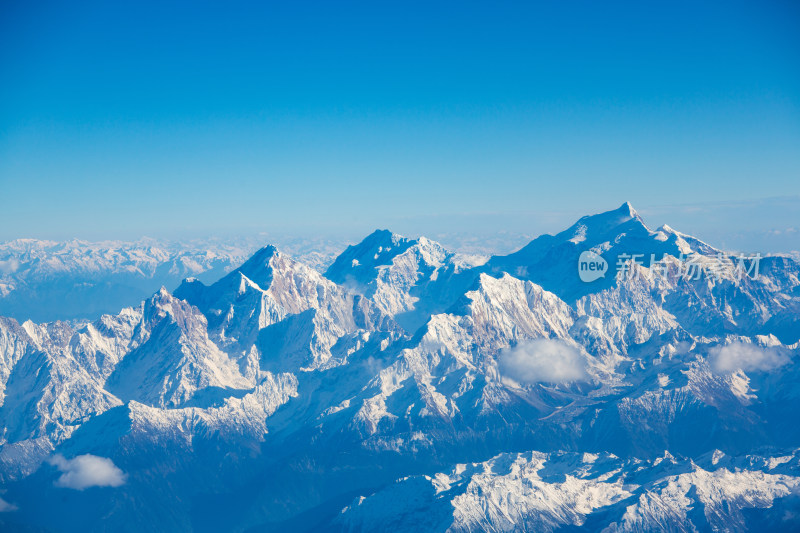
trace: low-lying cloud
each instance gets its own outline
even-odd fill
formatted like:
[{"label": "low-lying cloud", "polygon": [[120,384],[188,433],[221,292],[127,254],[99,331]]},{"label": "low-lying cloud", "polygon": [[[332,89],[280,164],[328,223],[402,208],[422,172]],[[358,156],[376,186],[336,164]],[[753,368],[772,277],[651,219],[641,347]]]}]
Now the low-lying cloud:
[{"label": "low-lying cloud", "polygon": [[5,512],[12,512],[17,510],[18,508],[17,506],[6,501],[2,498],[0,498],[0,513]]},{"label": "low-lying cloud", "polygon": [[18,260],[12,257],[11,259],[0,261],[0,273],[5,274],[12,274],[16,272],[19,268],[20,264]]},{"label": "low-lying cloud", "polygon": [[529,384],[538,382],[557,383],[564,383],[588,380],[586,361],[581,355],[578,349],[562,341],[550,339],[534,339],[506,349],[501,352],[498,359],[501,374],[519,383]]},{"label": "low-lying cloud", "polygon": [[127,476],[110,459],[88,454],[77,456],[69,460],[59,454],[50,459],[50,463],[56,467],[62,474],[55,482],[55,486],[80,490],[92,487],[118,487],[125,483]]},{"label": "low-lying cloud", "polygon": [[785,350],[777,347],[764,347],[754,344],[735,342],[728,344],[714,347],[709,350],[709,363],[714,371],[721,374],[731,373],[740,369],[746,372],[751,371],[770,371],[783,366],[791,360]]}]

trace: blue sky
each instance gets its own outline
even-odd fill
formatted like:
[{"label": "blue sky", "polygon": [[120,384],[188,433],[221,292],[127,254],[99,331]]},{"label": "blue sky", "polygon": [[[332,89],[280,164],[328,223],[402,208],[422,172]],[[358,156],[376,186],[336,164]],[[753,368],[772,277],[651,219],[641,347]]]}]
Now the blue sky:
[{"label": "blue sky", "polygon": [[[800,250],[797,234],[785,231],[800,226],[800,5],[795,2],[494,2],[236,3],[38,3],[5,1],[0,10],[0,237],[113,238],[255,231],[364,234],[379,226],[407,233],[507,230],[534,234],[561,229],[582,214],[614,208],[626,200],[650,217],[646,220],[753,249],[768,232],[785,232],[771,247]],[[751,236],[737,241],[736,230]]]}]

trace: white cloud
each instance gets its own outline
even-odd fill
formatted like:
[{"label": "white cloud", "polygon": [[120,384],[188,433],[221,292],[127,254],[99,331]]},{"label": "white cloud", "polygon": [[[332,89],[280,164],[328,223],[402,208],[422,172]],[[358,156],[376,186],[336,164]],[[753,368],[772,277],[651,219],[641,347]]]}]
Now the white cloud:
[{"label": "white cloud", "polygon": [[718,373],[730,373],[740,369],[746,372],[751,371],[770,371],[789,363],[789,358],[786,352],[780,348],[770,347],[763,347],[748,343],[734,342],[726,345],[713,347],[709,351],[709,361],[713,370]]},{"label": "white cloud", "polygon": [[20,265],[19,261],[15,257],[4,261],[0,261],[0,273],[5,274],[11,274],[15,273],[18,269]]},{"label": "white cloud", "polygon": [[561,383],[587,380],[586,361],[581,355],[578,349],[562,341],[549,339],[535,339],[504,350],[499,354],[499,366],[501,374],[519,383],[534,383],[538,382]]},{"label": "white cloud", "polygon": [[110,459],[88,454],[77,456],[72,459],[67,459],[59,454],[50,459],[50,463],[54,465],[62,474],[55,482],[56,486],[81,490],[91,487],[118,487],[125,483],[127,476]]},{"label": "white cloud", "polygon": [[0,513],[3,512],[10,512],[15,511],[19,508],[17,506],[6,501],[2,498],[0,498]]}]

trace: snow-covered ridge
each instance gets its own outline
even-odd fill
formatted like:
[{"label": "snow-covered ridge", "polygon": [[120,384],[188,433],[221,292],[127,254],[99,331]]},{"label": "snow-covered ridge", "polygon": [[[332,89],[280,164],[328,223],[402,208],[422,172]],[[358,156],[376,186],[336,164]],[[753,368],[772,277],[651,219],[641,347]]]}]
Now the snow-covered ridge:
[{"label": "snow-covered ridge", "polygon": [[763,513],[778,499],[797,494],[800,484],[800,459],[796,450],[786,457],[730,457],[717,450],[693,461],[676,459],[667,452],[660,458],[646,462],[635,458],[622,459],[610,454],[539,453],[503,454],[482,463],[462,464],[432,475],[407,477],[366,498],[358,498],[335,519],[336,530],[347,531],[444,531],[453,532],[486,531],[548,532],[571,526],[591,531],[616,532],[701,530],[728,531],[762,530],[770,521],[777,525],[791,524],[791,518],[777,511]]},{"label": "snow-covered ridge", "polygon": [[[709,261],[722,252],[667,227],[651,231],[628,203],[618,209],[584,218],[560,234],[540,237],[514,254],[473,262],[426,238],[410,239],[380,230],[340,254],[323,273],[273,246],[259,248],[210,281],[189,274],[176,290],[155,289],[142,303],[85,323],[0,321],[0,529],[33,528],[60,531],[112,529],[191,531],[300,530],[546,531],[569,527],[593,531],[645,531],[685,527],[740,530],[760,523],[797,526],[800,432],[795,423],[800,387],[800,262],[789,256],[765,257],[758,277],[685,278],[677,272],[679,257],[690,253]],[[658,253],[666,266],[654,276],[652,264],[635,265],[632,276],[612,275],[591,284],[579,280],[575,260],[585,249],[603,253]],[[85,464],[111,465],[116,481],[75,494],[61,479],[67,466]]]},{"label": "snow-covered ridge", "polygon": [[[211,283],[238,266],[263,244],[263,237],[241,237],[243,238],[177,241],[142,239],[138,241],[108,241],[92,242],[83,240],[57,241],[22,239],[0,243],[0,316],[8,316],[23,320],[47,321],[60,320],[91,320],[105,313],[114,313],[126,305],[134,305],[163,286],[173,289],[185,278],[192,276]],[[326,239],[282,238],[283,249],[317,269],[325,269],[343,247],[343,243]]]}]

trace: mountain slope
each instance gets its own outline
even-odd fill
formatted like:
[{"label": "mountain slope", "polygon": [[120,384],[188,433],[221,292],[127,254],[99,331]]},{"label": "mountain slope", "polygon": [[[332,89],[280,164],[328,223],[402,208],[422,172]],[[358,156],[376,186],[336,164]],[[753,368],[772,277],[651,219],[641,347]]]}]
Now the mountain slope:
[{"label": "mountain slope", "polygon": [[[764,256],[757,275],[738,275],[737,258],[665,226],[653,232],[627,203],[617,210],[584,218],[557,236],[541,236],[518,252],[481,264],[453,253],[425,238],[409,239],[381,230],[344,251],[323,275],[268,245],[210,285],[187,278],[174,293],[161,289],[137,306],[82,324],[0,321],[0,528],[53,530],[296,531],[337,530],[523,531],[578,530],[596,531],[709,530],[796,526],[791,514],[798,510],[800,429],[788,422],[800,416],[799,263],[790,257]],[[610,265],[605,277],[582,282],[577,258],[591,250]],[[634,254],[646,259],[616,272],[617,259]],[[701,269],[697,277],[685,274],[689,262]]]},{"label": "mountain slope", "polygon": [[475,278],[470,268],[481,263],[478,258],[459,255],[445,250],[440,244],[422,237],[418,239],[409,239],[384,230],[377,230],[358,244],[347,248],[326,271],[325,276],[337,283],[369,298],[384,312],[390,315],[411,334],[422,325],[432,314],[442,311],[461,294]]}]

